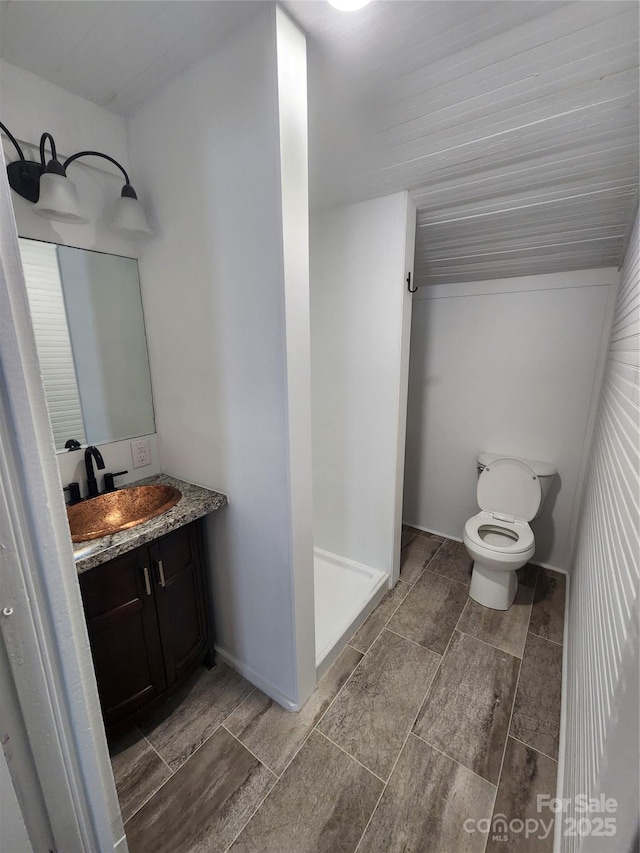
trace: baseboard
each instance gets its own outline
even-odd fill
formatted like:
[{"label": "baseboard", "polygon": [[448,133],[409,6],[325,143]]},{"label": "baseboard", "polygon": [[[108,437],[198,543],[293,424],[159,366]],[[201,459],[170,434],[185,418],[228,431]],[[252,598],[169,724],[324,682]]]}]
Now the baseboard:
[{"label": "baseboard", "polygon": [[294,712],[300,710],[301,705],[291,699],[271,684],[264,679],[250,667],[238,660],[232,655],[216,644],[214,644],[215,651],[220,660],[246,679],[281,706],[287,710]]},{"label": "baseboard", "polygon": [[[561,691],[561,714],[559,736],[556,796],[561,802],[564,795],[564,786],[568,699],[568,664],[569,642],[569,610],[571,577],[568,572],[564,572],[566,578],[564,623],[563,636],[562,672]],[[556,815],[554,831],[553,853],[562,853],[562,844],[564,824],[563,813]]]},{"label": "baseboard", "polygon": [[426,528],[420,525],[415,524],[406,522],[402,522],[404,526],[408,526],[426,533],[455,541],[462,542],[461,538],[452,536],[444,533]]},{"label": "baseboard", "polygon": [[541,568],[547,569],[561,574],[569,578],[569,573],[566,569],[555,566],[547,563],[539,562],[532,561],[532,564],[537,566]]}]

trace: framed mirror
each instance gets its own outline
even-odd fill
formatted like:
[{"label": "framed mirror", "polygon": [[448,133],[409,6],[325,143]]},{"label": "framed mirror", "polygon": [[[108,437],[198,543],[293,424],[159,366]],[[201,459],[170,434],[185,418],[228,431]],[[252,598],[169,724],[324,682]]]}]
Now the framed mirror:
[{"label": "framed mirror", "polygon": [[36,340],[56,449],[62,451],[67,440],[73,438],[84,444],[100,444],[154,433],[155,425],[148,357],[137,262],[133,259],[27,239],[18,238]]}]

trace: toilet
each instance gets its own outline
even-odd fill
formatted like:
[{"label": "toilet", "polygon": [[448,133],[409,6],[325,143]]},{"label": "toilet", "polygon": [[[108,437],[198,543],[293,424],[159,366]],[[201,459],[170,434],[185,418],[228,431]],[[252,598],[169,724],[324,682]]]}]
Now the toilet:
[{"label": "toilet", "polygon": [[516,570],[522,567],[533,557],[535,550],[535,538],[529,522],[539,514],[557,469],[551,464],[528,459],[481,452],[477,458],[480,473],[477,486],[477,500],[481,511],[466,522],[463,537],[464,545],[474,561],[469,596],[481,605],[498,610],[507,610],[515,600],[518,584]]}]

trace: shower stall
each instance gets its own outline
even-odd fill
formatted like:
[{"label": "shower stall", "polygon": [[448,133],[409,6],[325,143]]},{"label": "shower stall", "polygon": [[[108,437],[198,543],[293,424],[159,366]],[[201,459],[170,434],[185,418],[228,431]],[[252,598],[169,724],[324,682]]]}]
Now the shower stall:
[{"label": "shower stall", "polygon": [[310,222],[310,282],[314,567],[316,667],[320,677],[359,626],[398,578],[399,570],[411,300],[407,280],[414,267],[415,209],[406,191],[386,197],[312,214]]}]

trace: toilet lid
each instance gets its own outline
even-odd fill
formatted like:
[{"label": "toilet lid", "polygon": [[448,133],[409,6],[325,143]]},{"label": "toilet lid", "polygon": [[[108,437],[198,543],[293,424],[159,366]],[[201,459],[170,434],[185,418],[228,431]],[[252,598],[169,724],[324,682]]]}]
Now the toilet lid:
[{"label": "toilet lid", "polygon": [[509,458],[499,458],[483,469],[478,481],[477,490],[478,504],[483,511],[504,514],[527,522],[534,518],[540,506],[542,492],[539,480],[533,469],[520,460]]}]

